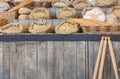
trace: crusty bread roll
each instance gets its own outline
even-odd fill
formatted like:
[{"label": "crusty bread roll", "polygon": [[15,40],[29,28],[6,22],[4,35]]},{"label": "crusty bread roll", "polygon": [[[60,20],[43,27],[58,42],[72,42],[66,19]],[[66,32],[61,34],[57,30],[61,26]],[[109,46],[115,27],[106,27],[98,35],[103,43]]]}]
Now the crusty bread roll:
[{"label": "crusty bread roll", "polygon": [[0,32],[5,33],[21,33],[28,32],[29,25],[28,27],[27,25],[15,22],[16,23],[10,23],[5,25],[1,27],[0,28]]},{"label": "crusty bread roll", "polygon": [[83,17],[86,13],[86,12],[91,10],[95,7],[84,7],[82,10],[82,15]]},{"label": "crusty bread roll", "polygon": [[37,8],[33,9],[33,10],[30,15],[32,19],[33,18],[53,18],[52,14],[45,8]]},{"label": "crusty bread roll", "polygon": [[96,6],[104,6],[102,7],[115,5],[117,4],[117,0],[96,0]]},{"label": "crusty bread roll", "polygon": [[79,1],[73,4],[73,6],[74,8],[80,10],[84,8],[85,7],[90,7],[91,5],[91,4],[85,1]]},{"label": "crusty bread roll", "polygon": [[31,10],[25,7],[23,7],[19,9],[18,12],[20,14],[30,14],[31,12]]},{"label": "crusty bread roll", "polygon": [[78,14],[77,11],[73,8],[65,7],[67,8],[64,8],[60,9],[56,14],[58,19],[59,18],[79,18],[80,16],[79,12]]},{"label": "crusty bread roll", "polygon": [[54,31],[54,26],[51,24],[47,22],[35,22],[30,26],[29,31],[30,32],[35,34],[38,33],[49,33]]},{"label": "crusty bread roll", "polygon": [[67,7],[71,6],[71,4],[67,2],[62,2],[54,1],[56,2],[52,2],[52,4],[53,6],[58,8]]},{"label": "crusty bread roll", "polygon": [[106,16],[106,22],[110,24],[113,24],[118,22],[117,16],[116,15],[112,13],[108,13]]},{"label": "crusty bread roll", "polygon": [[115,6],[111,8],[110,12],[116,15],[118,19],[119,17],[120,19],[120,6]]},{"label": "crusty bread roll", "polygon": [[71,22],[65,21],[60,24],[61,25],[56,26],[55,31],[56,33],[61,34],[71,34],[79,32],[79,29],[78,24]]}]

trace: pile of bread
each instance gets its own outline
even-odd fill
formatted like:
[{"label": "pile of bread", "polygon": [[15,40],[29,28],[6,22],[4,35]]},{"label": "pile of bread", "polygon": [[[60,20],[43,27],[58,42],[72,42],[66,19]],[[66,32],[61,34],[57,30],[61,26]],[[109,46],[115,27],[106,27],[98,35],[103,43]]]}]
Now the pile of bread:
[{"label": "pile of bread", "polygon": [[[16,19],[28,19],[26,20],[33,19],[51,19],[49,20],[56,19],[65,19],[61,23],[56,26],[54,23],[44,22],[32,22],[32,25],[28,25],[21,23],[16,22],[14,23],[7,23],[7,19],[0,15],[0,32],[3,33],[42,33],[52,33],[65,34],[69,34],[83,32],[120,32],[120,25],[119,21],[120,17],[120,0],[81,0],[76,0],[72,2],[63,0],[49,0],[51,5],[54,7],[50,9],[56,9],[56,10],[49,10],[49,8],[41,7],[35,7],[32,9],[27,7],[23,7],[19,9],[18,8],[17,14],[18,12],[18,18]],[[9,3],[14,2],[21,2],[24,0],[1,0],[0,3],[0,12],[3,12],[8,10],[12,7],[9,4]],[[105,9],[102,7],[106,7],[107,9],[103,10]],[[33,0],[36,1],[41,1],[39,0]],[[53,13],[52,11],[53,11],[55,12]],[[107,10],[109,11],[106,11]]]}]

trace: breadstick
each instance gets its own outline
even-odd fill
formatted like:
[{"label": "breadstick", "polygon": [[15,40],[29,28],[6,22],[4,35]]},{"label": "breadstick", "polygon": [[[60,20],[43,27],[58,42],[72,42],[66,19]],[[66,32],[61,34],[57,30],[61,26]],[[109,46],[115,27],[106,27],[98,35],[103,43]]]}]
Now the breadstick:
[{"label": "breadstick", "polygon": [[103,46],[104,42],[104,38],[106,37],[102,37],[100,42],[99,51],[98,49],[98,54],[96,62],[94,71],[93,75],[93,79],[97,79],[97,75],[99,66],[102,53]]},{"label": "breadstick", "polygon": [[24,0],[23,2],[18,5],[14,7],[7,11],[16,11],[16,10],[29,4],[33,1],[31,0]]},{"label": "breadstick", "polygon": [[106,52],[107,42],[107,38],[105,37],[104,45],[103,48],[102,55],[101,59],[99,72],[98,77],[98,79],[102,79],[104,66],[105,58]]}]

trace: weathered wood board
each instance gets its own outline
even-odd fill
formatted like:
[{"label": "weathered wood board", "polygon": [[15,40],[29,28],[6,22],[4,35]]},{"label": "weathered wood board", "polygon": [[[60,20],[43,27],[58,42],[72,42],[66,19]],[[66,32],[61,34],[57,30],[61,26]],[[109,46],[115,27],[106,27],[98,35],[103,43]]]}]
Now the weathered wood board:
[{"label": "weathered wood board", "polygon": [[[75,42],[67,41],[58,41],[60,42],[54,41],[40,41],[36,42],[30,41],[29,42],[25,41],[26,42],[0,42],[0,79],[92,79],[93,71],[96,60],[98,48],[99,46],[99,42],[89,41],[77,41],[79,42],[73,41]],[[115,79],[114,76],[113,67],[111,63],[110,54],[109,56],[109,52],[107,49],[106,63],[104,69],[104,74],[103,79]],[[115,51],[117,62],[118,67],[120,67],[120,52],[119,54],[120,46],[120,42],[113,42],[113,46]]]}]

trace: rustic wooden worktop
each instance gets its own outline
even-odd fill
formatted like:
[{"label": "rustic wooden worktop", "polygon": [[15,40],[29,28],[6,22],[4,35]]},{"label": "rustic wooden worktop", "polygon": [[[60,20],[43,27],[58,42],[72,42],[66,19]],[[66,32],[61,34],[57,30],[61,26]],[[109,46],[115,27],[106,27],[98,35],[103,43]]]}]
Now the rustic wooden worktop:
[{"label": "rustic wooden worktop", "polygon": [[[100,39],[102,35],[92,34],[79,34],[67,35],[47,34],[39,34],[35,35],[31,34],[16,34],[18,35],[10,34],[1,34],[0,37],[0,79],[92,79],[93,72],[96,60],[98,50],[99,42]],[[115,51],[117,62],[118,67],[120,67],[120,38],[119,34],[109,34],[111,35],[106,34],[106,36],[110,36],[112,37],[113,45]],[[111,64],[110,54],[108,53],[106,57],[107,57],[105,62],[104,73],[104,79],[114,79],[113,68]],[[108,49],[107,52],[109,52]]]}]

